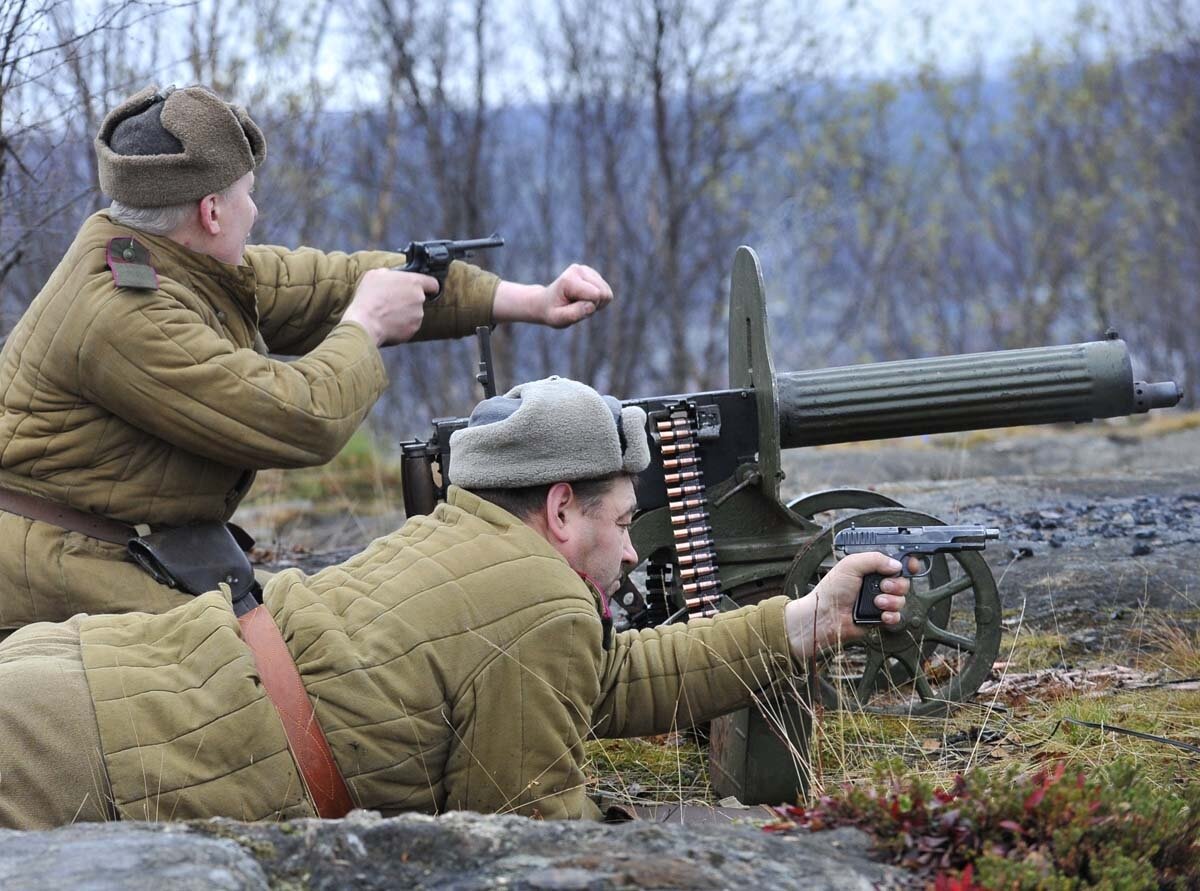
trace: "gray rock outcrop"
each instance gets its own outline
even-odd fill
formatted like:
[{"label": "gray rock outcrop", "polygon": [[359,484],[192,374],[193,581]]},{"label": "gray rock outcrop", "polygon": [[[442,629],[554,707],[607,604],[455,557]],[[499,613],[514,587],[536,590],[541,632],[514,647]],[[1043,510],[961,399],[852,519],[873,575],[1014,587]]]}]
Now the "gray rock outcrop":
[{"label": "gray rock outcrop", "polygon": [[467,891],[500,888],[529,891],[605,891],[609,889],[835,889],[846,891],[901,887],[905,873],[865,859],[866,836],[854,830],[775,835],[750,825],[702,826],[641,822],[616,825],[561,823],[460,813],[435,818],[413,814],[385,820],[371,813],[355,812],[344,820],[262,824],[218,820],[180,824],[115,823],[78,825],[45,832],[0,831],[0,886],[8,891],[236,891],[431,888]]}]

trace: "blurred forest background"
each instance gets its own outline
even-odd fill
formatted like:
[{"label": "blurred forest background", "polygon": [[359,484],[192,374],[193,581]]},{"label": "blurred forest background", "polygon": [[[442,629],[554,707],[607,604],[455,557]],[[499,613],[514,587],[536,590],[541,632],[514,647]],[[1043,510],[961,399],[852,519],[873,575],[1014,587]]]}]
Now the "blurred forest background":
[{"label": "blurred forest background", "polygon": [[[0,336],[6,335],[60,257],[84,216],[102,206],[90,144],[104,111],[146,83],[203,83],[248,106],[268,136],[268,162],[259,173],[257,241],[331,249],[400,248],[411,239],[503,234],[509,246],[480,260],[511,280],[548,281],[569,261],[588,262],[607,276],[619,298],[605,313],[567,332],[522,328],[498,332],[495,342],[501,383],[561,372],[627,397],[725,386],[728,278],[736,245],[749,244],[761,253],[768,292],[776,368],[784,370],[1095,339],[1112,325],[1130,342],[1139,377],[1177,379],[1196,406],[1200,362],[1200,3],[1190,0],[1055,4],[1054,28],[1032,29],[1000,59],[992,50],[1008,11],[996,4],[743,0],[550,0],[530,6],[502,0],[199,0],[192,2],[0,0]],[[394,382],[375,419],[392,431],[423,435],[431,416],[463,412],[478,398],[473,341],[389,349]],[[966,8],[991,11],[969,31],[954,18]],[[905,27],[884,33],[884,14]]]}]

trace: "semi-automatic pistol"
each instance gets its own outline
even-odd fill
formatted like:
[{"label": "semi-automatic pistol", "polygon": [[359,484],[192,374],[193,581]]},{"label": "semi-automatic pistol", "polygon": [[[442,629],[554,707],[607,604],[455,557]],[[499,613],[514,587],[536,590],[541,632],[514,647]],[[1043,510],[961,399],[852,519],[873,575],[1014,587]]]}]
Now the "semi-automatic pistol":
[{"label": "semi-automatic pistol", "polygon": [[[833,547],[845,554],[879,551],[901,563],[900,576],[914,578],[927,576],[932,568],[932,554],[984,549],[988,540],[999,539],[1000,529],[974,525],[951,525],[875,527],[856,527],[852,525],[836,534]],[[884,576],[873,572],[864,577],[853,615],[855,624],[873,625],[882,623],[881,612],[874,602]],[[917,558],[921,565],[917,572],[909,571],[909,557]]]}]

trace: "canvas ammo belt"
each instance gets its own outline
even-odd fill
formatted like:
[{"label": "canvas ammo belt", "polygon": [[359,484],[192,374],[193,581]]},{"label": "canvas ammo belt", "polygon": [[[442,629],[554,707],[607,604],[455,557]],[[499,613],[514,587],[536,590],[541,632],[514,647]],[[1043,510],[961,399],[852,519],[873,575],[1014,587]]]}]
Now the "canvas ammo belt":
[{"label": "canvas ammo belt", "polygon": [[103,541],[124,546],[139,534],[135,527],[109,518],[75,509],[49,499],[18,492],[0,487],[0,510],[75,532]]}]

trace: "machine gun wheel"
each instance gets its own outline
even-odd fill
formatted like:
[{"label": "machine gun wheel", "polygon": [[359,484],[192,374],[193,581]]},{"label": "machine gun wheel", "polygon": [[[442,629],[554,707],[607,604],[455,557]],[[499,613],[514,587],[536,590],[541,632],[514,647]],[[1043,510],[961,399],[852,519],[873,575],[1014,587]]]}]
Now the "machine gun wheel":
[{"label": "machine gun wheel", "polygon": [[[852,707],[879,714],[931,716],[945,713],[953,704],[970,698],[987,678],[998,653],[1001,634],[1001,608],[995,580],[982,555],[975,551],[936,556],[929,577],[914,581],[905,611],[905,626],[898,632],[872,627],[863,640],[850,643],[809,680],[813,696],[831,708]],[[784,581],[784,590],[798,597],[809,592],[833,564],[832,542],[835,534],[846,526],[944,525],[943,521],[926,514],[901,508],[879,508],[847,516],[826,527],[797,555]]]},{"label": "machine gun wheel", "polygon": [[853,488],[841,488],[820,491],[802,496],[787,503],[788,509],[806,519],[812,519],[822,513],[849,510],[862,510],[887,507],[903,507],[900,503],[887,496],[870,490]]}]

